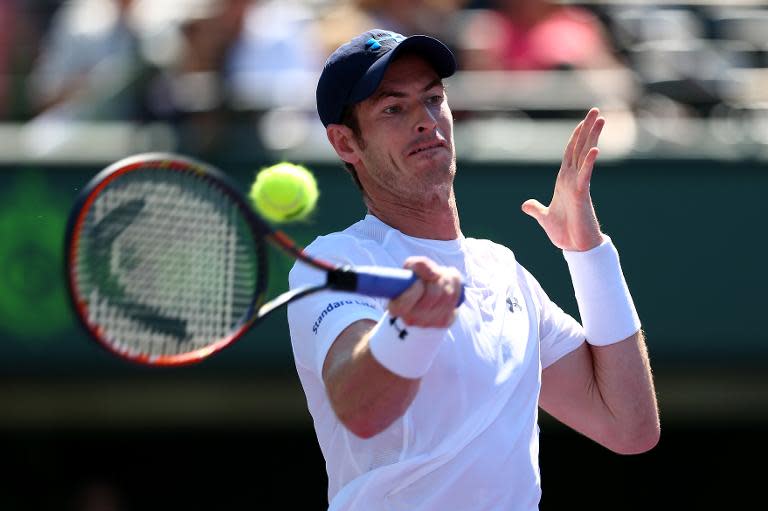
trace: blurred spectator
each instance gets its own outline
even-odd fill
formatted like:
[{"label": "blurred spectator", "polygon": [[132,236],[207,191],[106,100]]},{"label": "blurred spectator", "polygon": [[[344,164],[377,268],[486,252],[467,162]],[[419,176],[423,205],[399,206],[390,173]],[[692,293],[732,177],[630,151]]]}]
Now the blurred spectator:
[{"label": "blurred spectator", "polygon": [[460,58],[465,69],[485,70],[533,70],[606,68],[620,65],[614,56],[614,49],[600,20],[584,7],[564,5],[548,0],[491,0],[492,9],[477,9],[468,18],[462,32],[460,46]]},{"label": "blurred spectator", "polygon": [[316,40],[313,27],[315,13],[307,6],[305,1],[295,0],[256,0],[248,7],[241,36],[234,46],[227,71],[232,74],[264,71],[268,72],[301,70],[310,71],[319,71],[324,61],[325,56],[320,48],[306,42]]},{"label": "blurred spectator", "polygon": [[226,150],[232,132],[241,116],[266,106],[260,103],[285,72],[304,71],[316,72],[322,64],[319,50],[310,31],[311,12],[300,3],[293,1],[209,0],[141,0],[138,14],[142,18],[144,53],[158,69],[158,74],[150,89],[149,104],[151,112],[158,118],[171,121],[176,125],[182,150],[202,156],[215,157]]},{"label": "blurred spectator", "polygon": [[322,67],[325,57],[322,45],[317,43],[320,38],[315,25],[315,13],[304,2],[293,0],[260,0],[252,3],[245,17],[242,34],[234,44],[225,68],[227,86],[233,95],[233,100],[243,106],[258,110],[272,108],[283,102],[300,107],[302,93],[299,87],[303,87],[314,99],[314,89],[311,84]]},{"label": "blurred spectator", "polygon": [[37,51],[38,37],[37,25],[39,21],[33,14],[39,14],[26,3],[19,0],[0,0],[0,119],[26,119],[29,115],[27,100],[25,93],[24,81],[30,71],[31,64]]},{"label": "blurred spectator", "polygon": [[64,3],[55,14],[45,40],[39,59],[31,76],[33,103],[36,110],[47,118],[69,120],[95,119],[99,120],[132,119],[140,116],[136,91],[143,66],[138,55],[138,43],[130,12],[133,0],[71,0]]},{"label": "blurred spectator", "polygon": [[8,0],[0,4],[0,119],[5,118],[9,109],[10,93],[13,69],[12,68],[12,43],[15,39],[12,20],[16,19],[16,5],[14,0]]},{"label": "blurred spectator", "polygon": [[407,35],[422,34],[436,36],[452,47],[456,37],[451,24],[456,12],[465,4],[467,0],[344,0],[339,2],[319,18],[320,33],[323,40],[326,55],[361,32],[374,28],[386,29]]}]

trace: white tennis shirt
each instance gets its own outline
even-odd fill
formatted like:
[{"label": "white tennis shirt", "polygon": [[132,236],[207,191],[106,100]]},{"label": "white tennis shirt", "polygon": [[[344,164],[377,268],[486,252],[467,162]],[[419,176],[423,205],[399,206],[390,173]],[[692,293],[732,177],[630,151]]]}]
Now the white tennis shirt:
[{"label": "white tennis shirt", "polygon": [[[362,439],[347,430],[336,417],[329,402],[321,376],[324,360],[334,340],[349,324],[362,319],[378,320],[385,310],[387,301],[338,292],[318,293],[288,306],[288,319],[295,362],[327,468],[329,510],[502,511],[537,509],[541,494],[538,463],[538,403],[542,369],[578,347],[585,339],[582,327],[549,299],[535,279],[517,262],[511,250],[489,241],[467,238],[445,241],[420,239],[405,235],[369,215],[344,231],[317,238],[306,250],[313,255],[349,264],[401,267],[408,256],[424,255],[442,265],[457,267],[465,282],[465,300],[429,372],[423,378],[418,393],[405,414],[384,431],[369,439]],[[288,277],[291,288],[324,280],[323,274],[296,262]]]}]

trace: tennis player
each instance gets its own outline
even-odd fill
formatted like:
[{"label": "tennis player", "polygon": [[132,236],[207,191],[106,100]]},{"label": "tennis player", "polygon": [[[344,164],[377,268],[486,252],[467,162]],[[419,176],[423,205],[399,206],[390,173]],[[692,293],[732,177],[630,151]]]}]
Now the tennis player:
[{"label": "tennis player", "polygon": [[[443,83],[457,68],[451,50],[434,38],[371,30],[342,45],[328,59],[317,85],[317,106],[329,140],[361,189],[369,214],[345,230],[319,237],[308,248],[309,253],[353,265],[380,265],[411,268],[420,279],[401,296],[389,302],[350,294],[322,293],[289,305],[288,315],[295,362],[327,468],[330,510],[536,510],[541,496],[538,462],[538,407],[579,432],[617,453],[630,454],[650,450],[659,439],[659,420],[650,366],[639,320],[612,241],[600,228],[588,190],[604,120],[594,108],[576,128],[568,142],[550,205],[527,200],[522,210],[536,219],[568,263],[582,324],[554,305],[534,277],[516,261],[513,251],[487,240],[468,238],[462,235],[453,187],[456,165],[452,117]],[[323,276],[298,263],[289,274],[290,287],[313,283]]]}]

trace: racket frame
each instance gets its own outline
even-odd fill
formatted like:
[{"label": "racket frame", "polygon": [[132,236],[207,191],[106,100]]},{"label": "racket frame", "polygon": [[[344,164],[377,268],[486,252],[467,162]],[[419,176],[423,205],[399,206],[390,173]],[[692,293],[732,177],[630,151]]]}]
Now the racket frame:
[{"label": "racket frame", "polygon": [[[68,219],[65,240],[65,279],[70,300],[76,312],[79,322],[89,335],[108,351],[125,359],[145,365],[164,366],[184,365],[197,362],[233,343],[248,331],[253,324],[277,306],[259,315],[266,298],[268,268],[268,259],[265,241],[279,247],[293,257],[321,270],[332,272],[337,268],[329,264],[310,257],[284,233],[275,230],[255,214],[247,200],[232,179],[216,168],[191,158],[171,153],[152,152],[140,154],[125,158],[110,165],[93,177],[77,197]],[[106,339],[101,327],[88,320],[88,303],[78,291],[77,276],[77,264],[78,250],[84,223],[100,192],[117,179],[127,174],[149,167],[164,168],[170,171],[191,172],[226,194],[239,208],[252,234],[259,265],[256,285],[250,305],[236,327],[225,337],[205,347],[179,354],[161,355],[132,354],[120,350]],[[325,289],[328,284],[299,290],[295,293],[302,296]]]}]

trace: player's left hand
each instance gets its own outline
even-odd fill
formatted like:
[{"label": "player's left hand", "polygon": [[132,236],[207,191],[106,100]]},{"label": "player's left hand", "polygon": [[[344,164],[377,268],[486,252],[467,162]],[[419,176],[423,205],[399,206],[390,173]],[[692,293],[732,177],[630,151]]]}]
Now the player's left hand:
[{"label": "player's left hand", "polygon": [[561,249],[575,251],[585,251],[595,247],[601,243],[603,238],[590,195],[590,182],[595,161],[599,153],[597,145],[600,134],[605,123],[605,119],[599,116],[598,108],[592,108],[574,130],[567,145],[561,166],[557,176],[554,193],[549,206],[545,206],[535,199],[529,199],[523,203],[522,210],[537,220],[553,244]]}]

